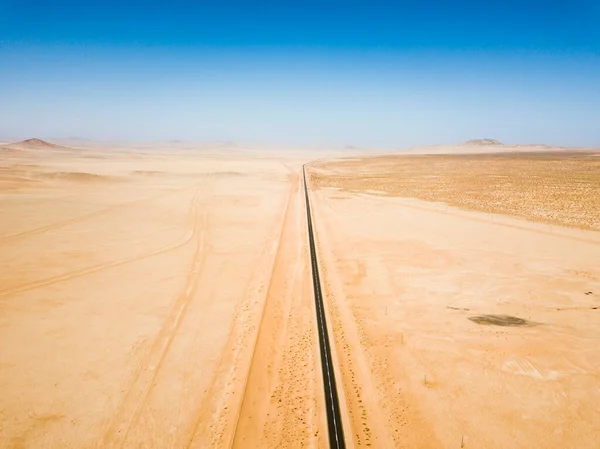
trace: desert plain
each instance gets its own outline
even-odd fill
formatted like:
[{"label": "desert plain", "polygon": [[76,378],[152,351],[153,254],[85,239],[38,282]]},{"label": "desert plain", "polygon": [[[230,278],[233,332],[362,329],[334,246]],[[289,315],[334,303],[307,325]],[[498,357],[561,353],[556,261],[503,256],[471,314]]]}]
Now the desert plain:
[{"label": "desert plain", "polygon": [[329,447],[307,232],[303,166],[310,196],[319,265],[347,447],[400,448],[598,448],[600,444],[600,156],[598,151],[478,144],[381,155],[319,151],[273,151],[214,145],[62,146],[35,139],[0,146],[0,448],[252,448]]}]

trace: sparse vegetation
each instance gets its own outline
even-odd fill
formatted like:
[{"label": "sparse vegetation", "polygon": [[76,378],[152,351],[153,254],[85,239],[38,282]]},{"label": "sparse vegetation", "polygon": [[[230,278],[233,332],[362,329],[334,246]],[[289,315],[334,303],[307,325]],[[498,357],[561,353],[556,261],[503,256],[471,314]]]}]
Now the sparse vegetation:
[{"label": "sparse vegetation", "polygon": [[600,156],[593,153],[507,153],[503,154],[390,156],[327,162],[315,165],[311,170],[311,179],[315,187],[331,187],[360,192],[378,193],[384,195],[419,198],[425,200],[442,202],[462,208],[486,212],[507,214],[537,221],[600,231]]}]

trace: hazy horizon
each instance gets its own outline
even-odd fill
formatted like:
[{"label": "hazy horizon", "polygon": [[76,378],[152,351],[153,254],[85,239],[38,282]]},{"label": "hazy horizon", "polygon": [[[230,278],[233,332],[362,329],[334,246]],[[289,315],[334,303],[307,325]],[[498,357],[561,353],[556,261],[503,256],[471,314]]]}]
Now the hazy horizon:
[{"label": "hazy horizon", "polygon": [[539,143],[569,146],[600,147],[600,45],[599,8],[586,0],[552,6],[540,1],[475,3],[431,1],[417,4],[384,2],[307,2],[300,4],[263,3],[260,7],[239,0],[210,5],[187,2],[88,2],[58,1],[53,3],[0,1],[0,138],[63,138],[75,137],[96,140],[161,141],[225,141],[291,145],[322,145],[405,148],[413,146],[456,143],[475,138],[492,138],[508,143]]}]

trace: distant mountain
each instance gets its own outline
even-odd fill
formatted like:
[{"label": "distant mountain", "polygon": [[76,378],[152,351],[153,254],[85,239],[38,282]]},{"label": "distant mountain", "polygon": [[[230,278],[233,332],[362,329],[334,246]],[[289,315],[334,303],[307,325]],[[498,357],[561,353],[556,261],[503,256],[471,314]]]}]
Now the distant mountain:
[{"label": "distant mountain", "polygon": [[488,138],[484,138],[480,139],[474,139],[464,142],[463,145],[476,146],[484,146],[497,145],[501,145],[503,144],[499,141],[494,139]]},{"label": "distant mountain", "polygon": [[4,148],[7,148],[17,150],[72,150],[71,148],[54,144],[37,138],[33,138],[22,141],[4,145]]}]

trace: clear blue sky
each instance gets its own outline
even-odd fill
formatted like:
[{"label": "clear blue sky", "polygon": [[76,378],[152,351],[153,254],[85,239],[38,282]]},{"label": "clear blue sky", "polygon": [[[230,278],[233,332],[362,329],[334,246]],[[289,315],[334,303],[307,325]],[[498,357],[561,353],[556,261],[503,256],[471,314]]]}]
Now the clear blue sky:
[{"label": "clear blue sky", "polygon": [[600,0],[544,1],[440,1],[226,1],[70,1],[0,0],[0,137],[83,137],[95,139],[165,140],[218,140],[294,144],[320,144],[399,147],[460,141],[476,137],[491,137],[514,143],[540,142],[569,145],[600,146]]}]

